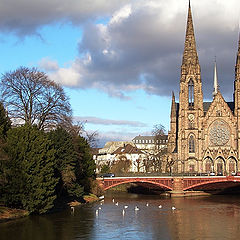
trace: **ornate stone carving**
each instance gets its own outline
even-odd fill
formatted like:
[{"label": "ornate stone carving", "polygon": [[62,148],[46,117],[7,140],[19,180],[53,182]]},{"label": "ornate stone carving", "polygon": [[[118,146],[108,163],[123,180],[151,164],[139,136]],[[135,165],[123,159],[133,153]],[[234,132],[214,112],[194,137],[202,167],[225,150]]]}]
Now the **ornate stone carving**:
[{"label": "ornate stone carving", "polygon": [[212,144],[218,146],[222,146],[226,144],[228,142],[230,137],[230,133],[228,125],[222,120],[218,120],[214,121],[210,128],[209,133],[210,140]]}]

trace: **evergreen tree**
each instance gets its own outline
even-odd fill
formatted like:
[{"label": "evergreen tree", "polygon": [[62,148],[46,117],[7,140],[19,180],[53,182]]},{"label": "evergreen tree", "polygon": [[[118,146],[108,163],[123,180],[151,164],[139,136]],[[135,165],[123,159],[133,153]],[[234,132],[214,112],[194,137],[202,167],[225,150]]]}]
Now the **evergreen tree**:
[{"label": "evergreen tree", "polygon": [[35,127],[26,125],[9,130],[7,142],[7,152],[10,158],[7,165],[7,179],[8,181],[4,189],[3,199],[6,205],[21,207],[27,210],[31,213],[44,213],[51,209],[56,198],[55,191],[57,180],[54,176],[55,155],[55,151],[51,143],[44,132],[40,131]]},{"label": "evergreen tree", "polygon": [[55,155],[56,160],[55,171],[56,176],[60,179],[57,187],[57,191],[58,197],[64,196],[81,197],[83,194],[83,189],[76,180],[76,172],[77,154],[74,148],[73,143],[73,139],[71,135],[64,129],[59,126],[57,129],[49,133],[49,138],[52,142],[56,150]]},{"label": "evergreen tree", "polygon": [[9,119],[3,106],[1,102],[0,105],[0,194],[1,196],[3,187],[6,183],[6,179],[5,175],[6,175],[5,167],[5,163],[8,158],[8,157],[4,149],[6,140],[6,135],[8,130],[10,129],[11,125],[10,119]]},{"label": "evergreen tree", "polygon": [[11,122],[1,102],[0,105],[0,137],[1,139],[5,139],[7,132],[11,127]]},{"label": "evergreen tree", "polygon": [[92,178],[95,178],[95,171],[96,167],[95,162],[90,151],[90,147],[86,139],[78,135],[74,137],[74,146],[77,153],[78,158],[77,165],[77,172],[76,170],[77,175],[76,175],[78,182],[80,182],[84,187],[85,192],[90,192],[91,188],[90,183]]}]

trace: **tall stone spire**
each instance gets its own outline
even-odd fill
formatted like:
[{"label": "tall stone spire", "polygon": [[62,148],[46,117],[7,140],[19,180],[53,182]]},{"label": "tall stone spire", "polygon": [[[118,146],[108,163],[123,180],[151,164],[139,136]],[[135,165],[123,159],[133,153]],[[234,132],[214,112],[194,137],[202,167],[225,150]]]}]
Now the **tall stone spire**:
[{"label": "tall stone spire", "polygon": [[203,96],[202,92],[201,73],[198,57],[195,38],[194,31],[192,15],[191,6],[189,1],[187,21],[185,41],[181,69],[180,89],[179,98],[179,111],[184,110],[199,110],[202,112],[199,115],[203,114]]},{"label": "tall stone spire", "polygon": [[187,24],[186,33],[184,50],[182,62],[182,70],[189,70],[187,69],[191,66],[195,66],[199,64],[197,52],[196,47],[196,43],[195,39],[193,23],[192,16],[190,1],[189,0],[188,16],[187,20]]},{"label": "tall stone spire", "polygon": [[214,71],[214,87],[213,96],[215,96],[217,94],[219,86],[218,85],[217,70],[216,58],[215,57]]},{"label": "tall stone spire", "polygon": [[235,107],[234,112],[236,116],[237,114],[239,121],[239,130],[240,128],[240,34],[239,32],[238,46],[238,50],[236,58],[235,73],[234,90],[234,99]]},{"label": "tall stone spire", "polygon": [[173,91],[172,93],[172,98],[171,113],[171,120],[172,122],[173,118],[176,118],[176,109],[175,96]]},{"label": "tall stone spire", "polygon": [[235,81],[240,81],[240,33],[239,33],[238,48],[237,56],[236,60],[235,71]]}]

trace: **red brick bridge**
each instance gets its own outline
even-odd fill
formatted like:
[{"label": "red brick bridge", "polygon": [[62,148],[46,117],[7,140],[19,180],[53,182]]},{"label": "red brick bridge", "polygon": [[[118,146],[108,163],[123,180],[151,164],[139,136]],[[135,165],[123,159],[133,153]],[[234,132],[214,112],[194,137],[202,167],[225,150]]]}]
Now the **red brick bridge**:
[{"label": "red brick bridge", "polygon": [[122,184],[131,183],[135,183],[142,186],[152,189],[161,190],[177,196],[188,195],[199,195],[195,193],[203,192],[222,191],[225,189],[233,187],[240,186],[240,176],[205,176],[183,177],[174,177],[170,176],[168,177],[123,177],[101,178],[97,178],[101,187],[105,190],[107,190],[111,188]]}]

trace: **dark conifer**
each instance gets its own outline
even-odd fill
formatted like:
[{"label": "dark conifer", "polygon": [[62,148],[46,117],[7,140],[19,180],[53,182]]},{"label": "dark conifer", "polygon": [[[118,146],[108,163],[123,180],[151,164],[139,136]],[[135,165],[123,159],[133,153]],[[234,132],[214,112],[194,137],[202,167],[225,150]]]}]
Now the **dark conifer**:
[{"label": "dark conifer", "polygon": [[57,180],[54,176],[55,155],[55,151],[52,146],[51,142],[46,136],[44,132],[40,131],[35,127],[24,125],[24,126],[12,129],[8,132],[7,147],[7,152],[10,158],[7,165],[7,169],[8,173],[7,178],[8,181],[5,187],[5,191],[3,195],[6,204],[12,206],[21,207],[27,210],[31,213],[44,213],[51,209],[56,198],[55,191]]}]

